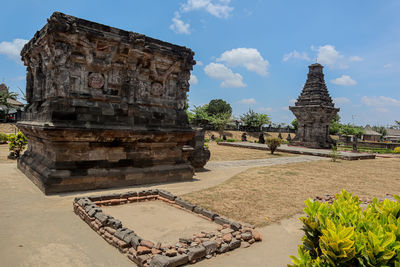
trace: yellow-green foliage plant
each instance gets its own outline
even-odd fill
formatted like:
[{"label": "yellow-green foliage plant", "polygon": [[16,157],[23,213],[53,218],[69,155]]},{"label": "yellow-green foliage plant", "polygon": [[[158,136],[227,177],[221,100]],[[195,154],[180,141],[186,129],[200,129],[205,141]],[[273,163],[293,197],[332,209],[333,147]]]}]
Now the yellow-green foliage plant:
[{"label": "yellow-green foliage plant", "polygon": [[394,153],[399,154],[400,154],[400,146],[395,148],[394,149]]},{"label": "yellow-green foliage plant", "polygon": [[9,147],[9,151],[15,152],[14,153],[16,158],[19,158],[21,153],[26,147],[27,143],[27,139],[23,133],[19,131],[16,135],[12,134],[8,135]]},{"label": "yellow-green foliage plant", "polygon": [[385,200],[380,202],[375,198],[363,211],[358,197],[344,190],[340,194],[336,194],[333,204],[323,203],[309,199],[305,201],[306,207],[304,211],[307,216],[299,218],[303,223],[304,236],[302,238],[303,244],[298,247],[298,257],[290,256],[293,264],[287,266],[294,267],[338,267],[347,266],[351,267],[356,266],[388,266],[400,267],[400,196],[394,196],[396,201]]}]

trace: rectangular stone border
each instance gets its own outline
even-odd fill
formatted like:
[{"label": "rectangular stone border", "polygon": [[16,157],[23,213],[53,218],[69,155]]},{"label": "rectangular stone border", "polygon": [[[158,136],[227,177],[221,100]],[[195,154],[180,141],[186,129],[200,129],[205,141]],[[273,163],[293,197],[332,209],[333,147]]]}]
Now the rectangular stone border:
[{"label": "rectangular stone border", "polygon": [[[204,258],[209,258],[235,249],[241,246],[248,247],[255,242],[262,240],[261,234],[250,225],[242,225],[238,222],[232,221],[213,212],[190,203],[164,190],[151,189],[137,192],[131,191],[120,194],[113,194],[85,197],[79,197],[75,198],[73,204],[74,212],[111,245],[115,247],[122,253],[139,266],[164,267],[180,266],[189,263],[194,263]],[[162,246],[160,242],[155,243],[141,237],[131,229],[124,227],[121,221],[113,217],[102,212],[101,206],[118,205],[145,201],[160,200],[173,206],[196,215],[220,225],[215,232],[207,233],[194,234],[192,238],[181,237],[175,245]]]}]

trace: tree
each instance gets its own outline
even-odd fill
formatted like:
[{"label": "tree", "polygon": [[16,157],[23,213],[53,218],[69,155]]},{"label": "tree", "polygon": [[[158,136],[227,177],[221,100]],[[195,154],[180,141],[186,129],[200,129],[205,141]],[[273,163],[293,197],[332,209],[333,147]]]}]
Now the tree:
[{"label": "tree", "polygon": [[209,117],[209,121],[211,125],[213,125],[215,129],[219,132],[220,138],[222,137],[224,131],[227,124],[231,122],[231,115],[228,113],[218,113],[220,114],[213,115]]},{"label": "tree", "polygon": [[296,130],[298,129],[298,121],[296,117],[291,123],[292,127]]},{"label": "tree", "polygon": [[400,129],[400,121],[395,120],[396,125],[394,125],[398,128],[396,129]]},{"label": "tree", "polygon": [[340,117],[337,113],[332,120],[329,128],[330,132],[331,135],[335,135],[335,134],[339,133],[341,125],[340,122]]},{"label": "tree", "polygon": [[232,109],[229,103],[221,99],[214,99],[209,102],[207,109],[208,114],[212,116],[212,115],[223,114],[229,114],[230,117],[232,114]]},{"label": "tree", "polygon": [[346,124],[342,124],[340,127],[339,133],[343,135],[352,135],[358,137],[362,137],[360,136],[364,133],[364,129],[360,127],[355,126],[350,124],[344,125]]},{"label": "tree", "polygon": [[12,107],[12,105],[8,102],[8,98],[9,99],[17,100],[18,94],[13,92],[10,92],[9,87],[7,87],[7,90],[4,90],[0,91],[0,105],[2,105],[6,107],[8,109]]},{"label": "tree", "polygon": [[207,111],[208,105],[206,104],[207,105],[199,106],[194,106],[194,109],[190,110],[192,111],[188,113],[189,122],[195,125],[200,126],[204,126],[210,123],[210,117]]},{"label": "tree", "polygon": [[241,116],[240,117],[244,124],[249,128],[259,130],[264,124],[268,124],[271,123],[269,116],[266,114],[261,113],[257,113],[250,109],[249,110],[249,111]]}]

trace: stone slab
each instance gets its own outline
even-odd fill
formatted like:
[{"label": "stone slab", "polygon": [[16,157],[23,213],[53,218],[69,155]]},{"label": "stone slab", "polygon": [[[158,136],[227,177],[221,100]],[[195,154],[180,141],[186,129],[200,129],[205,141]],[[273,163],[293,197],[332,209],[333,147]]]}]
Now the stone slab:
[{"label": "stone slab", "polygon": [[[321,157],[330,157],[331,149],[315,149],[302,147],[282,145],[275,151],[296,154],[309,155]],[[340,159],[347,160],[355,160],[372,159],[376,158],[375,154],[361,153],[338,151]],[[267,146],[268,145],[256,143],[242,142],[219,142],[218,144],[220,145],[246,148],[262,150],[269,150]]]}]

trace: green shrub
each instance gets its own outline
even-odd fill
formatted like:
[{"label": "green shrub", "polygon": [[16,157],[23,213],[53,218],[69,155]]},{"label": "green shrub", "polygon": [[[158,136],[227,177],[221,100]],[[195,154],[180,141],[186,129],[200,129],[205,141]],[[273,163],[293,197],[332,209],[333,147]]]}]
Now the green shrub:
[{"label": "green shrub", "polygon": [[207,149],[209,149],[209,145],[206,143],[205,142],[204,147]]},{"label": "green shrub", "polygon": [[332,150],[330,154],[331,160],[332,162],[336,162],[336,161],[339,157],[339,153],[337,149],[337,146],[332,145]]},{"label": "green shrub", "polygon": [[272,155],[281,144],[282,140],[282,139],[274,137],[269,137],[266,139],[266,143],[268,147],[270,150],[270,151]]},{"label": "green shrub", "polygon": [[8,135],[2,132],[0,132],[0,144],[3,144],[7,142],[8,140]]},{"label": "green shrub", "polygon": [[221,138],[216,138],[215,141],[218,142],[224,142],[226,141]]},{"label": "green shrub", "polygon": [[226,142],[236,142],[236,140],[234,139],[227,139]]},{"label": "green shrub", "polygon": [[210,142],[210,139],[209,138],[205,138],[204,141],[206,143]]},{"label": "green shrub", "polygon": [[291,256],[293,265],[288,266],[394,266],[400,266],[400,196],[393,196],[398,201],[391,201],[387,199],[379,203],[375,197],[371,203],[364,211],[360,206],[361,202],[358,197],[351,194],[344,190],[340,194],[336,194],[333,204],[316,202],[310,199],[305,201],[306,207],[304,211],[308,216],[299,218],[303,223],[303,230],[305,234],[302,239],[304,245],[300,245],[298,251],[298,257]]},{"label": "green shrub", "polygon": [[13,152],[14,152],[14,154],[15,158],[19,158],[19,157],[21,153],[25,148],[27,144],[27,139],[23,134],[22,132],[18,132],[15,136],[15,134],[11,134],[8,136],[9,146],[9,150]]},{"label": "green shrub", "polygon": [[395,148],[394,149],[394,153],[396,153],[396,154],[400,153],[400,146]]}]

